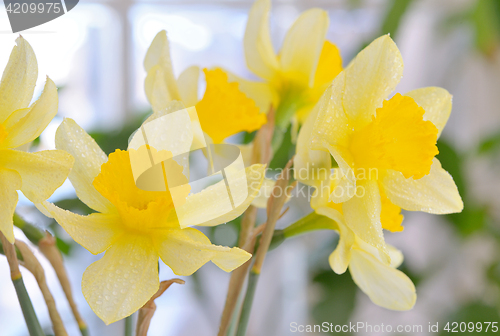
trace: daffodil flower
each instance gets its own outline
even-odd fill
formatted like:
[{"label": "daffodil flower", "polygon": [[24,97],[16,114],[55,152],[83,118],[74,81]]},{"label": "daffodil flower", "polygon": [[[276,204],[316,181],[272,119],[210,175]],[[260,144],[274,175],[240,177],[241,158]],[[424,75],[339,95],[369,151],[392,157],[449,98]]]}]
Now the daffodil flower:
[{"label": "daffodil flower", "polygon": [[[341,173],[337,187],[330,192],[329,201],[340,203],[347,227],[363,241],[384,252],[387,258],[382,228],[395,232],[403,230],[401,209],[439,214],[459,212],[463,209],[463,204],[453,179],[441,166],[435,156],[438,152],[436,142],[449,117],[451,110],[451,95],[444,89],[433,87],[418,89],[402,95],[398,93],[388,100],[388,96],[394,89],[402,76],[403,64],[400,52],[389,36],[382,36],[373,42],[356,56],[349,66],[336,77],[318,104],[316,113],[299,136],[298,161],[302,166],[314,163],[316,167],[330,167],[330,155],[335,159]],[[308,184],[316,183],[310,176]]]},{"label": "daffodil flower", "polygon": [[244,38],[244,50],[247,66],[252,72],[264,81],[259,82],[249,81],[230,74],[230,79],[240,82],[240,89],[253,99],[263,111],[268,111],[271,105],[276,109],[276,124],[280,129],[287,128],[293,118],[302,123],[330,83],[342,69],[342,61],[339,51],[335,45],[325,39],[329,23],[328,15],[326,11],[316,8],[310,9],[301,14],[287,32],[279,54],[275,53],[271,40],[269,24],[270,0],[256,0],[250,11]]},{"label": "daffodil flower", "polygon": [[[346,222],[342,203],[335,203],[330,200],[330,195],[341,182],[343,174],[339,168],[332,168],[330,154],[324,151],[314,150],[309,149],[310,138],[320,109],[328,98],[327,94],[322,97],[322,102],[316,106],[299,133],[297,144],[297,151],[294,163],[295,169],[295,178],[305,184],[315,188],[314,192],[311,198],[311,206],[317,214],[327,217],[328,221],[321,223],[320,229],[336,230],[339,234],[339,241],[335,251],[329,256],[329,262],[332,270],[338,274],[343,274],[348,268],[354,281],[374,303],[385,308],[395,310],[408,310],[412,308],[416,301],[415,287],[410,279],[402,272],[396,269],[403,262],[403,254],[398,250],[382,241],[382,248],[377,249],[356,235]],[[383,226],[387,218],[381,218]],[[317,223],[312,223],[318,230]]]},{"label": "daffodil flower", "polygon": [[[107,324],[120,320],[141,308],[159,289],[158,262],[159,257],[178,275],[189,276],[210,260],[225,271],[230,272],[248,260],[252,255],[240,249],[213,245],[204,234],[193,228],[181,228],[170,192],[146,191],[136,187],[130,160],[130,152],[118,150],[107,157],[91,137],[71,119],[65,119],[56,132],[56,147],[68,151],[75,159],[75,165],[69,176],[79,198],[97,213],[83,216],[61,209],[45,201],[42,210],[57,221],[75,241],[94,254],[105,252],[103,258],[89,266],[83,275],[82,290],[87,301],[96,314]],[[218,199],[208,198],[202,192],[186,196],[186,204],[190,204],[190,209],[184,209],[184,219],[189,221],[189,215],[196,219],[203,214],[204,208],[218,208]],[[264,166],[258,165],[247,168],[248,185],[255,183],[261,188]],[[236,217],[246,210],[239,208],[217,222],[212,221],[205,225],[216,225]],[[175,139],[179,145],[190,148],[190,144],[180,143]],[[249,197],[255,197],[258,187]]]},{"label": "daffodil flower", "polygon": [[[266,123],[266,115],[260,111],[253,100],[249,98],[240,90],[237,82],[229,81],[227,74],[218,68],[210,70],[206,69],[203,70],[206,80],[206,88],[203,98],[199,101],[198,96],[199,67],[191,66],[181,73],[177,80],[175,79],[171,62],[169,42],[165,30],[157,34],[148,50],[144,61],[144,65],[147,75],[145,82],[145,91],[154,111],[161,111],[172,101],[180,101],[187,107],[195,106],[202,129],[210,138],[213,143],[222,143],[225,138],[243,131],[251,132],[256,130]],[[197,134],[198,139],[203,134]]]},{"label": "daffodil flower", "polygon": [[336,248],[329,257],[329,263],[333,271],[342,275],[348,268],[354,281],[361,290],[368,295],[372,302],[382,307],[393,310],[410,310],[416,302],[416,292],[414,284],[404,273],[397,269],[403,261],[403,255],[398,249],[385,243],[382,249],[378,249],[364,241],[349,228],[343,212],[343,206],[329,200],[330,191],[335,189],[340,181],[341,174],[338,168],[334,168],[329,178],[316,185],[316,190],[311,200],[311,206],[317,214],[328,217],[328,227],[322,227],[339,232],[339,240]]},{"label": "daffodil flower", "polygon": [[59,150],[51,150],[29,153],[18,149],[19,147],[29,143],[38,137],[54,117],[58,109],[58,98],[57,89],[53,81],[48,78],[43,91],[38,100],[30,106],[38,74],[38,69],[35,55],[29,43],[23,38],[19,37],[11,54],[0,83],[0,230],[12,244],[15,240],[13,229],[13,216],[18,199],[17,190],[21,190],[28,199],[33,202],[41,202],[47,199],[66,179],[73,163],[73,158],[66,152]]}]

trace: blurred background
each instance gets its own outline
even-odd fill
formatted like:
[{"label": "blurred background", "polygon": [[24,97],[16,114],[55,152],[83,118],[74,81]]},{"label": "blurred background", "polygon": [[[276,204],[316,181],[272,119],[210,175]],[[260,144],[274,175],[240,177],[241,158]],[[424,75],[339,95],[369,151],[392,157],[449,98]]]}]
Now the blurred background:
[{"label": "blurred background", "polygon": [[[405,213],[404,232],[396,234],[386,233],[387,241],[403,251],[405,258],[402,268],[417,285],[418,300],[414,309],[407,312],[392,312],[376,306],[354,285],[349,273],[338,276],[328,266],[328,256],[338,243],[335,232],[317,232],[288,240],[268,255],[257,291],[248,335],[270,336],[291,335],[290,323],[305,324],[363,322],[374,325],[422,325],[426,335],[428,324],[452,322],[499,322],[500,295],[500,0],[273,0],[271,22],[273,41],[277,51],[287,30],[302,11],[313,6],[328,10],[330,22],[327,38],[339,47],[346,65],[361,48],[380,35],[390,33],[400,48],[405,64],[404,77],[396,91],[403,93],[424,86],[442,86],[454,95],[452,115],[440,141],[438,158],[455,179],[465,204],[462,214],[437,216],[420,213]],[[158,31],[166,28],[170,40],[173,65],[176,76],[189,66],[211,67],[220,65],[244,77],[253,78],[245,66],[242,40],[251,0],[132,1],[128,0],[102,1],[82,0],[75,9],[58,19],[22,33],[36,52],[39,68],[38,94],[48,74],[59,87],[60,107],[58,116],[34,144],[39,149],[54,148],[54,133],[63,117],[70,117],[92,134],[106,152],[126,147],[128,137],[150,111],[143,88],[145,73],[142,62],[148,46]],[[173,285],[157,302],[158,308],[150,328],[150,336],[216,335],[230,276],[211,264],[207,264],[186,280],[185,286]],[[27,220],[49,230],[58,237],[58,245],[63,252],[77,301],[92,335],[122,335],[123,321],[107,326],[91,311],[80,290],[81,277],[86,267],[101,257],[92,255],[70,239],[64,231],[38,213],[25,197],[21,196],[17,211]],[[8,273],[7,261],[0,256],[0,336],[23,336],[28,334]],[[37,254],[45,269],[50,286],[70,335],[78,335],[78,329],[53,270],[41,255]],[[10,30],[6,12],[0,8],[0,69],[5,67],[16,37]],[[24,278],[41,323],[50,335],[50,319],[36,282],[29,272],[24,272]],[[215,244],[235,245],[240,221],[205,231]],[[68,181],[50,199],[63,207],[82,213],[89,212],[76,198]],[[289,202],[290,211],[277,223],[280,229],[311,211],[307,199],[298,197]],[[294,148],[289,142],[272,164],[278,167]],[[176,277],[169,268],[161,263],[160,280]],[[21,230],[16,230],[16,238],[26,240]]]}]

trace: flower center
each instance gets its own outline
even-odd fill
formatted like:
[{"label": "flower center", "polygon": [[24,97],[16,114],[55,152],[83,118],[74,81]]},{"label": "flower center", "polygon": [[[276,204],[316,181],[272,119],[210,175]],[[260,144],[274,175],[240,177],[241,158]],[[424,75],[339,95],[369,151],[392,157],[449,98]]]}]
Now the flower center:
[{"label": "flower center", "polygon": [[235,82],[229,82],[227,74],[220,69],[210,70],[204,69],[207,85],[204,97],[196,104],[196,108],[202,129],[208,134],[215,143],[221,143],[225,138],[243,131],[251,132],[256,130],[266,123],[266,115],[260,111],[253,100],[249,98],[242,92],[238,88],[239,84]]},{"label": "flower center", "polygon": [[439,152],[436,145],[438,130],[432,122],[423,120],[425,111],[412,98],[397,94],[392,99],[383,102],[383,107],[376,109],[376,116],[372,116],[372,120],[367,126],[354,132],[351,139],[350,150],[354,159],[354,165],[356,169],[377,169],[382,170],[379,175],[387,168],[401,172],[407,178],[419,179],[428,174],[434,157]]},{"label": "flower center", "polygon": [[168,191],[163,192],[159,191],[148,191],[140,189],[136,186],[131,167],[129,153],[128,151],[117,150],[110,154],[108,161],[101,166],[101,171],[97,177],[93,180],[93,185],[99,193],[109,200],[112,204],[116,206],[122,218],[122,221],[126,227],[135,232],[150,233],[154,230],[170,228],[179,226],[177,220],[171,195]]}]

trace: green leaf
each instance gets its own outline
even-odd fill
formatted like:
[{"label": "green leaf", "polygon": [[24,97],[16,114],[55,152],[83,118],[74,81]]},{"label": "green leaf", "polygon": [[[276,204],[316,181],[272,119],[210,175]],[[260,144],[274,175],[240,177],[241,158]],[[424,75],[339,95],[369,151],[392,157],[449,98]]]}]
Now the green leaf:
[{"label": "green leaf", "polygon": [[401,20],[404,15],[409,7],[413,0],[391,0],[389,10],[386,15],[383,21],[381,29],[381,35],[386,34],[390,34],[393,39],[396,37]]}]

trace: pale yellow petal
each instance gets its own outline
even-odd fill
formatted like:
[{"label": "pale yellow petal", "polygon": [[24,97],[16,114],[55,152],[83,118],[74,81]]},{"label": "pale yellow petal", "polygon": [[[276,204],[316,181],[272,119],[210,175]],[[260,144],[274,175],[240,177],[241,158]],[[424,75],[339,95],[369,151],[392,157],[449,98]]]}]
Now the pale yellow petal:
[{"label": "pale yellow petal", "polygon": [[432,122],[438,130],[438,137],[439,137],[449,118],[452,107],[452,95],[445,89],[437,87],[427,87],[414,90],[404,94],[414,99],[417,104],[425,110],[424,119]]},{"label": "pale yellow petal", "polygon": [[142,236],[132,236],[118,240],[107,252],[103,258],[89,266],[82,276],[82,292],[93,311],[107,324],[113,323],[130,315],[138,310],[156,293],[159,288],[158,263],[158,255],[154,249],[151,240]]},{"label": "pale yellow petal", "polygon": [[18,200],[18,195],[17,190],[21,188],[22,182],[20,175],[16,171],[5,169],[0,169],[0,200],[1,198],[0,207],[0,231],[7,238],[9,242],[13,244],[15,240],[13,229],[13,217]]},{"label": "pale yellow petal", "polygon": [[349,268],[354,282],[369,296],[373,303],[388,309],[401,311],[411,309],[414,305],[416,301],[416,294],[415,287],[410,279],[402,272],[392,267],[381,262],[369,253],[357,248],[353,248],[351,255],[351,261]]},{"label": "pale yellow petal", "polygon": [[24,38],[20,36],[16,40],[17,45],[13,49],[10,56],[9,61],[4,71],[0,84],[0,123],[4,122],[12,112],[19,109],[26,108],[29,104],[32,98],[38,74],[37,61],[34,53],[30,45]]},{"label": "pale yellow petal", "polygon": [[318,109],[317,116],[315,119],[311,137],[311,149],[324,149],[324,142],[332,146],[342,146],[347,147],[349,142],[349,136],[352,132],[352,127],[351,122],[346,114],[343,104],[342,96],[345,89],[345,83],[346,77],[344,72],[341,72],[333,81],[331,85],[323,94],[315,108]]},{"label": "pale yellow petal", "polygon": [[279,102],[279,96],[275,89],[267,82],[250,81],[242,78],[226,70],[223,70],[227,73],[229,82],[237,82],[239,85],[239,90],[242,91],[245,95],[253,100],[262,113],[268,113],[271,107],[272,106],[276,107]]},{"label": "pale yellow petal", "polygon": [[70,180],[75,189],[77,195],[79,199],[91,208],[100,212],[107,212],[109,208],[113,207],[110,202],[96,191],[92,184],[95,177],[99,174],[102,164],[107,161],[107,156],[90,136],[72,119],[66,118],[61,124],[57,130],[55,138],[56,148],[63,150],[72,155],[75,160],[74,166],[69,175]]},{"label": "pale yellow petal", "polygon": [[303,12],[288,31],[285,37],[280,53],[280,57],[281,69],[287,77],[300,81],[311,87],[313,86],[315,74],[329,24],[329,20],[327,12],[318,8],[314,8]]},{"label": "pale yellow petal", "polygon": [[186,107],[195,106],[198,101],[198,83],[199,79],[200,71],[199,67],[195,66],[191,66],[183,71],[179,76],[177,80],[177,83],[180,95]]},{"label": "pale yellow petal", "polygon": [[101,253],[106,250],[122,235],[123,231],[121,227],[119,215],[115,212],[105,214],[95,213],[85,216],[79,215],[60,208],[46,201],[40,204],[49,213],[51,217],[55,219],[76,242],[81,245],[93,254]]},{"label": "pale yellow petal", "polygon": [[389,254],[391,263],[390,266],[394,268],[398,268],[403,262],[404,260],[404,256],[402,252],[398,249],[390,244],[386,244],[387,250]]},{"label": "pale yellow petal", "polygon": [[269,80],[273,79],[279,67],[278,60],[272,45],[269,26],[269,16],[271,4],[269,0],[258,0],[254,2],[249,14],[244,37],[244,49],[246,61],[248,68],[259,77]]},{"label": "pale yellow petal", "polygon": [[202,266],[209,261],[213,262],[224,271],[230,272],[250,259],[251,255],[245,251],[238,248],[231,248],[222,246],[212,245],[210,241],[204,234],[197,230],[190,228],[179,230],[169,230],[163,234],[159,234],[155,241],[155,245],[162,259],[173,271],[177,275],[187,276],[192,274]]},{"label": "pale yellow petal", "polygon": [[[162,30],[156,35],[147,51],[144,62],[144,68],[149,73],[154,66],[158,66],[162,70],[160,74],[159,80],[163,81],[163,85],[165,85],[169,95],[172,100],[181,100],[181,98],[175,77],[173,71],[170,54],[170,50],[168,38],[165,30]],[[149,98],[148,88],[146,88],[146,92]],[[153,86],[149,86],[150,89]]]},{"label": "pale yellow petal", "polygon": [[344,203],[342,208],[344,213],[345,221],[346,225],[362,240],[378,249],[385,251],[385,245],[380,218],[381,210],[381,201],[378,186],[376,181],[367,180],[357,184],[357,193],[348,201]]},{"label": "pale yellow petal", "polygon": [[350,119],[355,120],[361,123],[359,127],[371,121],[371,116],[375,114],[376,108],[381,107],[383,102],[395,88],[401,79],[403,71],[403,62],[402,57],[396,45],[388,34],[378,38],[360,52],[344,71],[345,75],[345,90],[343,94],[343,106]]},{"label": "pale yellow petal", "polygon": [[294,160],[294,177],[300,182],[310,186],[315,186],[321,183],[322,180],[326,180],[330,174],[331,164],[330,154],[328,152],[321,150],[312,150],[310,147],[311,139],[313,128],[319,112],[320,104],[318,104],[313,110],[300,130],[297,140],[296,149],[296,154]]},{"label": "pale yellow petal", "polygon": [[354,194],[358,187],[357,186],[354,171],[349,163],[354,161],[353,160],[350,152],[343,147],[339,146],[332,146],[327,143],[323,144],[327,148],[339,167],[339,168],[335,170],[336,188],[331,191],[329,200],[335,203],[342,203],[348,201]]},{"label": "pale yellow petal", "polygon": [[351,259],[351,250],[355,240],[355,237],[352,231],[345,225],[344,220],[342,214],[338,211],[334,209],[327,207],[323,207],[316,210],[318,214],[329,217],[336,222],[338,229],[339,235],[339,239],[338,244],[336,248],[329,257],[329,263],[333,271],[338,274],[342,274],[346,271]]},{"label": "pale yellow petal", "polygon": [[149,70],[146,77],[145,82],[145,92],[154,112],[158,112],[163,110],[172,100],[171,94],[164,80],[164,71],[158,64]]},{"label": "pale yellow petal", "polygon": [[64,151],[56,150],[44,151],[33,153],[15,150],[0,150],[0,166],[17,171],[22,179],[21,191],[34,203],[43,201],[50,197],[55,190],[63,184],[69,173],[74,161],[71,155]]},{"label": "pale yellow petal", "polygon": [[57,114],[58,108],[58,97],[57,88],[52,80],[47,77],[46,83],[43,91],[38,100],[30,107],[30,111],[11,128],[6,130],[9,132],[6,142],[8,147],[13,148],[20,146],[37,138]]},{"label": "pale yellow petal", "polygon": [[460,212],[463,210],[463,203],[455,183],[451,175],[442,168],[438,159],[434,158],[430,173],[422,178],[417,180],[410,178],[406,179],[401,172],[389,170],[383,180],[382,184],[385,190],[387,196],[393,203],[406,210],[413,211],[422,211],[435,214],[444,214]]},{"label": "pale yellow petal", "polygon": [[[198,193],[188,196],[185,203],[180,207],[175,208],[182,228],[193,225],[210,226],[218,225],[233,220],[244,212],[258,194],[265,175],[265,165],[260,164],[256,164],[246,168],[246,182],[248,193],[244,201],[233,209],[231,209],[228,197],[227,188],[223,180],[205,189]],[[242,182],[238,180],[239,181],[235,181],[237,185]],[[229,203],[229,208],[226,207]],[[232,195],[234,199],[234,193]]]}]

